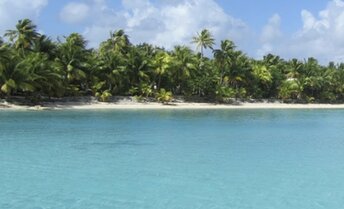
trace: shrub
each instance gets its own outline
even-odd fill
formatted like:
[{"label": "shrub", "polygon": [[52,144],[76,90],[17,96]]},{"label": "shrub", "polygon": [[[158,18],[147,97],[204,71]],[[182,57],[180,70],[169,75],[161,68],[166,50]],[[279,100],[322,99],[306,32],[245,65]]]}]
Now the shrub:
[{"label": "shrub", "polygon": [[161,90],[157,93],[156,98],[158,101],[164,103],[162,104],[166,104],[170,102],[173,98],[172,92],[168,91],[167,91],[164,89],[159,89]]},{"label": "shrub", "polygon": [[96,98],[97,97],[99,101],[104,102],[108,102],[109,100],[112,96],[112,95],[109,90],[106,90],[101,93],[97,92],[96,94]]}]

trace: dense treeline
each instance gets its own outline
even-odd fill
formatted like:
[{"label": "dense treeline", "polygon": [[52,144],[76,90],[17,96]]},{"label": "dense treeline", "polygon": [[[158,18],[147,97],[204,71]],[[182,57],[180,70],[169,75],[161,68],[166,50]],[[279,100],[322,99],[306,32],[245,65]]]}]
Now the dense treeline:
[{"label": "dense treeline", "polygon": [[[217,50],[213,48],[215,41],[209,31],[204,30],[191,40],[198,48],[197,53],[185,46],[177,46],[170,51],[147,44],[133,45],[124,31],[120,30],[112,33],[108,40],[101,43],[98,49],[88,49],[86,40],[79,34],[75,33],[71,34],[62,41],[54,41],[44,35],[38,33],[35,25],[29,19],[19,20],[14,30],[7,31],[4,35],[7,41],[0,37],[0,98],[6,98],[12,96],[23,96],[32,99],[73,96],[96,96],[101,100],[106,101],[111,95],[134,95],[141,98],[148,97],[155,97],[162,101],[169,100],[172,95],[181,95],[187,97],[201,97],[214,101],[225,102],[230,98],[248,98],[261,99],[268,98],[309,102],[339,102],[344,100],[344,64],[338,64],[331,63],[327,66],[320,65],[316,59],[312,58],[302,61],[296,59],[284,60],[277,56],[269,54],[261,60],[254,60],[235,48],[233,41],[223,40]],[[212,58],[203,55],[205,49],[213,52]]]}]

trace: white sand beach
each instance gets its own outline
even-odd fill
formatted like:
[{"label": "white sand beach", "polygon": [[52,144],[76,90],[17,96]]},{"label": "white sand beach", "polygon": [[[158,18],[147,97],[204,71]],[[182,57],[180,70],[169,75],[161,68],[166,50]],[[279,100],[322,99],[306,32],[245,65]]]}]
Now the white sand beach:
[{"label": "white sand beach", "polygon": [[88,110],[115,109],[344,109],[344,104],[293,104],[277,102],[239,102],[235,104],[225,104],[205,103],[201,103],[178,101],[174,101],[168,104],[163,104],[156,102],[139,102],[134,99],[130,97],[122,97],[114,102],[99,102],[94,99],[87,101],[72,101],[50,102],[46,102],[39,105],[32,106],[22,105],[15,104],[4,101],[0,102],[0,109],[5,110],[5,109],[12,110],[56,110],[73,109]]}]

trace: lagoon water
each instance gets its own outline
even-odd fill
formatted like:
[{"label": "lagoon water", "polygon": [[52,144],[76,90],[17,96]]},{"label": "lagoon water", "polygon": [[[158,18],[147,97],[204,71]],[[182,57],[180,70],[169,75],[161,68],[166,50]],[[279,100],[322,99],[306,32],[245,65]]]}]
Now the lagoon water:
[{"label": "lagoon water", "polygon": [[0,209],[196,209],[319,209],[335,209],[342,208],[344,204],[344,110],[135,110],[69,111],[0,111]]}]

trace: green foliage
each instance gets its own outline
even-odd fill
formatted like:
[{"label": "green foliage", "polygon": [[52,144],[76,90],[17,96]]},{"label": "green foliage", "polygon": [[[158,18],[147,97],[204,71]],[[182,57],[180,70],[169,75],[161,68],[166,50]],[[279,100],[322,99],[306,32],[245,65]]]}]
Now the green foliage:
[{"label": "green foliage", "polygon": [[272,76],[270,72],[266,66],[262,65],[254,65],[253,68],[253,74],[254,76],[258,81],[259,82],[264,85],[270,85],[272,81]]},{"label": "green foliage", "polygon": [[192,43],[196,44],[198,50],[200,50],[201,54],[202,58],[203,56],[203,50],[208,48],[212,49],[212,48],[215,43],[215,38],[214,40],[213,36],[209,30],[205,29],[198,33],[197,32],[197,36],[193,37]]},{"label": "green foliage", "polygon": [[155,75],[158,79],[156,82],[157,83],[157,87],[160,88],[161,82],[162,77],[170,67],[171,59],[170,55],[168,53],[164,52],[158,52],[154,58],[153,63],[152,63],[155,69],[154,73]]},{"label": "green foliage", "polygon": [[230,87],[219,86],[216,92],[216,99],[218,102],[222,102],[226,103],[230,102],[231,99],[235,97],[236,97],[236,90]]},{"label": "green foliage", "polygon": [[151,86],[147,84],[141,84],[140,89],[141,91],[141,95],[147,97],[148,97],[152,96],[153,92],[153,90]]},{"label": "green foliage", "polygon": [[[146,43],[135,45],[131,43],[127,34],[122,30],[111,32],[109,38],[100,44],[98,49],[87,49],[87,42],[81,34],[73,33],[61,40],[55,41],[46,36],[39,34],[36,27],[30,19],[24,19],[18,21],[14,29],[6,32],[8,42],[0,38],[0,97],[11,96],[24,96],[33,100],[42,97],[59,97],[81,95],[95,96],[101,101],[109,101],[112,95],[132,95],[142,99],[155,96],[158,101],[168,104],[172,99],[172,95],[196,97],[223,102],[229,102],[234,99],[249,98],[279,98],[287,101],[292,100],[306,102],[344,102],[344,63],[331,63],[327,66],[320,65],[316,59],[312,58],[301,61],[296,59],[284,60],[275,55],[268,54],[261,60],[254,60],[236,48],[235,44],[230,40],[223,40],[218,48],[214,48],[215,41],[210,31],[205,28],[192,39],[200,53],[196,52],[185,46],[177,46],[172,50],[166,50]],[[204,49],[211,49],[214,57],[204,57]]]},{"label": "green foliage", "polygon": [[104,102],[108,102],[109,100],[112,96],[112,95],[109,90],[106,90],[102,92],[98,92],[94,95],[98,98],[99,101]]},{"label": "green foliage", "polygon": [[160,102],[165,103],[163,104],[168,104],[171,100],[172,102],[173,97],[172,92],[168,91],[167,91],[164,89],[160,89],[160,90],[156,95],[156,99]]},{"label": "green foliage", "polygon": [[149,84],[143,83],[142,85],[141,83],[139,87],[132,87],[129,91],[130,94],[134,96],[139,96],[148,98],[149,97],[153,95],[153,90],[151,86]]},{"label": "green foliage", "polygon": [[33,24],[31,20],[27,19],[22,19],[24,20],[19,20],[16,26],[16,30],[8,30],[5,34],[5,36],[9,38],[10,41],[14,43],[14,47],[18,50],[21,49],[22,51],[30,49],[32,47],[33,43],[39,36],[39,35],[36,30],[37,26]]},{"label": "green foliage", "polygon": [[299,99],[301,98],[302,90],[303,90],[301,84],[298,80],[292,79],[284,81],[280,89],[279,96],[280,98],[284,100],[291,99]]}]

